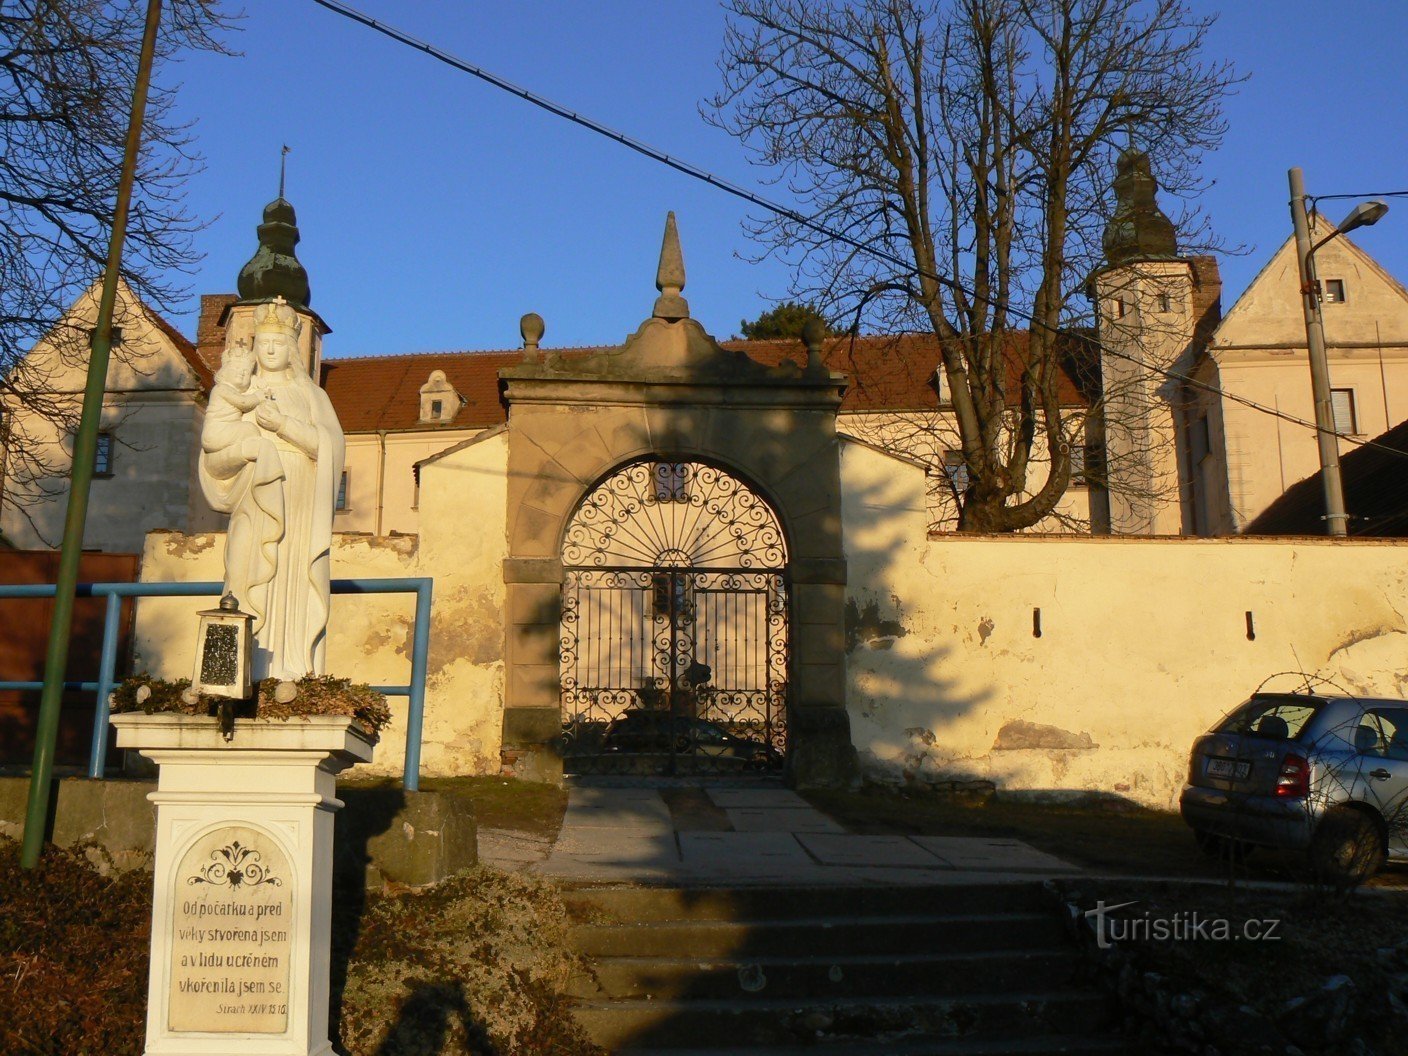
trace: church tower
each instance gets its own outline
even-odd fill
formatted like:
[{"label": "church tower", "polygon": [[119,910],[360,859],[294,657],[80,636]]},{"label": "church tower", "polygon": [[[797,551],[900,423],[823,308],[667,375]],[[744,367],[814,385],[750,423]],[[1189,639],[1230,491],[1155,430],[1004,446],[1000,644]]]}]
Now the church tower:
[{"label": "church tower", "polygon": [[1146,153],[1131,147],[1119,156],[1114,186],[1118,206],[1104,233],[1105,264],[1092,276],[1087,289],[1095,304],[1101,351],[1102,397],[1094,432],[1103,434],[1103,475],[1109,513],[1092,511],[1096,529],[1131,535],[1177,535],[1185,531],[1185,492],[1189,487],[1181,453],[1185,386],[1162,372],[1186,373],[1192,364],[1196,339],[1209,306],[1208,285],[1216,302],[1216,267],[1212,259],[1180,257],[1174,225],[1158,206],[1156,182]]},{"label": "church tower", "polygon": [[295,247],[300,239],[294,208],[284,197],[281,176],[279,195],[263,209],[263,222],[257,227],[258,249],[239,273],[237,284],[239,298],[226,309],[222,318],[227,348],[236,343],[251,344],[253,335],[255,308],[280,297],[294,308],[301,320],[299,347],[302,364],[315,383],[320,383],[322,337],[331,330],[310,307],[311,295],[307,272],[295,254]]}]

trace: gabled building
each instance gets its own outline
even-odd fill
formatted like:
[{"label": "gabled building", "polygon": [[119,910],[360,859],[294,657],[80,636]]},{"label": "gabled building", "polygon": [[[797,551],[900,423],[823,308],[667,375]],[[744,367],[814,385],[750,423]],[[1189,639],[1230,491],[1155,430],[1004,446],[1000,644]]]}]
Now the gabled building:
[{"label": "gabled building", "polygon": [[[1294,239],[1288,239],[1274,254],[1222,320],[1195,361],[1192,377],[1210,388],[1190,390],[1185,454],[1191,485],[1190,534],[1219,535],[1243,532],[1295,483],[1319,471],[1316,432],[1288,419],[1315,420]],[[1408,290],[1349,238],[1339,236],[1316,252],[1336,430],[1350,438],[1339,441],[1341,458],[1353,453],[1358,441],[1384,433],[1408,419]],[[1335,229],[1322,217],[1314,219],[1311,237],[1319,241]],[[1314,532],[1324,534],[1323,521]]]},{"label": "gabled building", "polygon": [[[140,552],[147,531],[162,528],[202,531],[218,527],[196,484],[195,461],[205,399],[213,380],[213,367],[199,356],[194,345],[120,283],[114,318],[114,347],[107,378],[84,546],[97,551]],[[101,283],[96,281],[55,328],[11,371],[0,394],[0,536],[18,550],[56,547],[62,534],[73,441],[83,397],[90,336],[96,322]]]}]

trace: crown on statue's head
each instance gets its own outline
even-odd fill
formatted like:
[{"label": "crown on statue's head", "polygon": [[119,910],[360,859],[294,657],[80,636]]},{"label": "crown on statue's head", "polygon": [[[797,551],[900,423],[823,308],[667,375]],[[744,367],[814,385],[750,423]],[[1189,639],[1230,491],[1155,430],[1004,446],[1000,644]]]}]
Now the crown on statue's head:
[{"label": "crown on statue's head", "polygon": [[271,301],[256,308],[254,314],[254,334],[277,334],[297,338],[301,335],[302,323],[297,313],[280,295]]}]

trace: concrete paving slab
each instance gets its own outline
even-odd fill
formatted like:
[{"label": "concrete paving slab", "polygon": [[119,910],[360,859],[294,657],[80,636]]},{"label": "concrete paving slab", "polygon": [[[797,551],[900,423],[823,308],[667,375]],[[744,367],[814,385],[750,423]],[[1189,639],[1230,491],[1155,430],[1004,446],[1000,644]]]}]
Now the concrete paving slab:
[{"label": "concrete paving slab", "polygon": [[553,848],[553,854],[561,852],[576,855],[630,856],[636,854],[639,848],[668,849],[674,853],[678,848],[674,831],[668,828],[649,831],[640,826],[621,826],[617,827],[587,827],[562,830]]},{"label": "concrete paving slab", "polygon": [[715,804],[726,809],[750,807],[763,808],[810,808],[810,804],[794,791],[788,789],[772,788],[708,788],[708,794]]},{"label": "concrete paving slab", "polygon": [[808,869],[814,864],[792,834],[757,832],[685,832],[678,835],[683,867],[690,872],[705,872],[723,875],[745,875],[772,872],[792,872]]},{"label": "concrete paving slab", "polygon": [[578,879],[628,879],[638,876],[667,877],[681,870],[679,850],[673,833],[646,837],[636,830],[595,829],[574,834],[564,833],[548,858],[530,867],[530,871],[542,875]]},{"label": "concrete paving slab", "polygon": [[1076,867],[1055,856],[1037,850],[1018,840],[993,838],[965,837],[914,836],[911,840],[944,861],[952,868],[962,870],[1013,871],[1047,873],[1079,871]]},{"label": "concrete paving slab", "polygon": [[604,801],[617,802],[633,800],[656,800],[660,798],[659,789],[651,787],[631,787],[575,786],[568,790],[569,800],[573,802],[592,803]]},{"label": "concrete paving slab", "polygon": [[811,807],[787,807],[781,808],[759,807],[731,807],[724,809],[735,831],[742,832],[811,833],[845,833],[845,828]]},{"label": "concrete paving slab", "polygon": [[669,808],[659,794],[653,791],[647,796],[635,794],[637,790],[594,789],[590,790],[574,790],[570,792],[563,824],[563,832],[578,828],[618,828],[638,825],[647,831],[669,830],[671,824]]},{"label": "concrete paving slab", "polygon": [[596,883],[650,883],[675,884],[682,877],[677,857],[671,860],[643,861],[624,864],[605,862],[580,862],[569,858],[552,859],[530,866],[527,871],[531,874],[560,880]]},{"label": "concrete paving slab", "polygon": [[942,868],[944,863],[932,854],[903,836],[812,833],[803,833],[795,837],[821,864],[832,866],[878,866],[928,868],[933,869]]},{"label": "concrete paving slab", "polygon": [[502,830],[481,826],[477,831],[478,862],[505,871],[519,871],[546,858],[555,842],[547,837],[510,830]]}]

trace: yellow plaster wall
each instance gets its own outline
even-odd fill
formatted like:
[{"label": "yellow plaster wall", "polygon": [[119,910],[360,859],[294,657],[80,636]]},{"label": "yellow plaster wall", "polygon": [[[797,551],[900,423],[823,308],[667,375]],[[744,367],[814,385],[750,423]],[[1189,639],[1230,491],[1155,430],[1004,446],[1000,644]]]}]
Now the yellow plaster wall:
[{"label": "yellow plaster wall", "polygon": [[336,531],[377,533],[378,486],[381,490],[380,534],[417,534],[420,521],[414,471],[415,464],[474,436],[479,430],[439,429],[390,432],[384,438],[374,433],[347,434],[345,468],[348,475],[347,509],[336,513],[334,525]]},{"label": "yellow plaster wall", "polygon": [[[848,637],[848,710],[863,769],[873,779],[897,782],[981,777],[1013,790],[1108,791],[1164,808],[1175,805],[1192,740],[1274,674],[1302,670],[1331,677],[1351,693],[1408,696],[1408,627],[1402,603],[1408,587],[1408,545],[1391,542],[1333,543],[1321,540],[1177,539],[940,536],[925,542],[913,532],[923,516],[917,475],[904,482],[874,454],[851,445],[842,455],[850,602],[862,628]],[[1054,728],[1047,737],[1088,735],[1093,748],[993,749],[1002,727],[1017,720]],[[1245,612],[1253,612],[1256,640],[1247,638]],[[1041,638],[1033,636],[1033,609],[1041,609]]]},{"label": "yellow plaster wall", "polygon": [[[1337,238],[1316,253],[1320,280],[1339,278],[1346,283],[1346,300],[1321,304],[1331,387],[1353,389],[1359,437],[1372,438],[1408,418],[1408,292],[1347,238]],[[1290,240],[1281,247],[1231,309],[1213,336],[1209,351],[1213,361],[1206,378],[1224,390],[1308,422],[1314,419],[1298,268]],[[1292,485],[1319,470],[1315,431],[1224,398],[1220,410],[1225,432],[1228,491],[1232,509],[1213,530],[1240,530]],[[1352,442],[1340,441],[1342,456],[1355,448]]]},{"label": "yellow plaster wall", "polygon": [[[425,538],[335,535],[331,571],[334,578],[407,577],[429,575],[435,578],[421,771],[425,775],[498,772],[502,711],[502,579],[505,446],[501,436],[467,448],[428,468],[428,478],[438,487],[429,504],[436,526]],[[372,684],[406,684],[410,678],[414,595],[334,596],[329,624],[328,673]],[[214,599],[143,599],[137,608],[135,668],[168,678],[190,677],[198,609],[212,605]],[[143,581],[221,580],[223,572],[224,533],[192,535],[155,531],[147,537],[142,566]],[[407,700],[392,697],[393,724],[385,731],[367,772],[400,775],[404,758]]]}]

